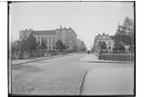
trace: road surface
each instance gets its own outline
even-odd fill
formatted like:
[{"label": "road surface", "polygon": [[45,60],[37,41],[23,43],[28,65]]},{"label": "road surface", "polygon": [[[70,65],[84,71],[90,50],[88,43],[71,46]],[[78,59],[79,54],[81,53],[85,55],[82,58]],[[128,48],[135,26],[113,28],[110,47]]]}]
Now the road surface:
[{"label": "road surface", "polygon": [[83,73],[84,75],[85,69],[78,64],[79,60],[84,56],[87,54],[74,54],[74,55],[51,59],[33,62],[15,66],[12,67],[12,93],[15,94],[27,94],[25,95],[31,94],[50,95],[55,94],[60,95],[58,94],[69,95],[76,95],[79,90],[80,83]]},{"label": "road surface", "polygon": [[[80,54],[75,54],[68,56],[57,58],[39,61],[33,62],[15,66],[12,66],[12,93],[15,94],[23,94],[30,95],[28,94],[41,95],[52,95],[54,94],[59,95],[63,94],[64,95],[78,95],[80,88],[81,83],[81,79],[84,73],[87,71],[89,72],[86,76],[82,93],[82,95],[98,94],[102,94],[103,95],[108,92],[111,93],[120,93],[125,92],[129,94],[133,87],[132,85],[133,81],[132,75],[133,77],[133,64],[126,64],[120,63],[122,64],[114,63],[100,63],[90,62],[97,60],[94,56],[90,54],[90,55],[79,53]],[[127,91],[130,90],[129,92]]]}]

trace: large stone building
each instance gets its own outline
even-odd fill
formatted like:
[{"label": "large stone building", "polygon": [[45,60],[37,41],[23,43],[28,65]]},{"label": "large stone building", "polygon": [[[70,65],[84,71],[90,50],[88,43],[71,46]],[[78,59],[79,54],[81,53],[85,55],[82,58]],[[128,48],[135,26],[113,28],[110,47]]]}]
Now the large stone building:
[{"label": "large stone building", "polygon": [[77,45],[77,35],[72,28],[64,28],[66,27],[62,28],[60,25],[60,29],[56,29],[57,39],[57,40],[61,40],[65,45],[69,47],[68,49],[73,49],[74,46]]},{"label": "large stone building", "polygon": [[27,29],[25,30],[21,30],[19,33],[19,38],[22,39],[27,39],[28,38],[30,33],[35,30],[29,29],[30,30]]},{"label": "large stone building", "polygon": [[71,28],[64,28],[66,27],[62,28],[60,25],[60,28],[55,30],[30,30],[32,29],[28,30],[23,30],[19,32],[19,37],[22,39],[26,39],[28,38],[30,33],[34,34],[33,35],[36,39],[37,43],[41,44],[41,41],[44,39],[46,41],[47,45],[47,49],[49,50],[53,50],[55,49],[55,45],[57,41],[57,40],[61,40],[63,43],[64,44],[68,47],[69,50],[73,49],[73,46],[76,45],[77,45],[77,36],[73,29]]},{"label": "large stone building", "polygon": [[87,50],[87,48],[84,42],[79,39],[77,39],[77,50],[79,51],[83,50]]},{"label": "large stone building", "polygon": [[99,46],[99,42],[102,41],[104,41],[106,43],[106,47],[108,52],[112,52],[113,50],[114,44],[114,40],[112,40],[110,36],[105,34],[104,32],[102,35],[99,34],[96,36],[95,37],[93,48],[93,50],[98,52],[100,50]]}]

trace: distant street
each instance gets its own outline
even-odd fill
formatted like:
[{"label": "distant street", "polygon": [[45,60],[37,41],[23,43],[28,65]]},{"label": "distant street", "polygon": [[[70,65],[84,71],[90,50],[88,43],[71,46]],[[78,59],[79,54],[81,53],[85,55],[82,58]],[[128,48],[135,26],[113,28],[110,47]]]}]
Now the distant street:
[{"label": "distant street", "polygon": [[79,54],[75,54],[68,56],[57,58],[39,61],[28,63],[21,65],[13,66],[12,69],[12,93],[15,94],[37,94],[44,95],[59,94],[74,95],[78,94],[80,87],[82,75],[86,72],[84,71],[89,71],[86,76],[85,79],[83,88],[82,95],[98,94],[113,93],[115,92],[116,94],[125,93],[132,93],[133,85],[133,64],[115,63],[95,63],[96,60],[97,62],[97,57],[94,57],[96,56],[91,54],[89,55],[81,53]]}]

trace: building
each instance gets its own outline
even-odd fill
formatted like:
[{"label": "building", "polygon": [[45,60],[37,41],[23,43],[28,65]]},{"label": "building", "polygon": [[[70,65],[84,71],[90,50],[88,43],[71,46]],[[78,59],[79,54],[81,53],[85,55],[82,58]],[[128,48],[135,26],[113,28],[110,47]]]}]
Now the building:
[{"label": "building", "polygon": [[30,29],[29,30],[27,29],[25,30],[21,30],[19,33],[19,39],[22,39],[26,40],[29,36],[29,34],[34,30]]},{"label": "building", "polygon": [[47,49],[49,50],[53,50],[55,49],[55,45],[57,41],[57,40],[61,40],[63,43],[64,44],[69,48],[66,49],[71,50],[72,50],[74,45],[77,45],[77,35],[72,28],[65,28],[67,27],[62,28],[61,25],[59,29],[51,30],[30,30],[32,29],[28,30],[21,30],[19,33],[20,40],[21,39],[26,39],[28,38],[30,33],[34,34],[33,35],[36,39],[37,43],[41,44],[41,41],[44,40],[45,40],[45,41],[47,44]]},{"label": "building", "polygon": [[60,29],[56,29],[57,35],[57,40],[61,40],[63,43],[64,44],[68,47],[68,50],[72,50],[75,45],[77,45],[77,35],[72,28],[68,28],[64,27],[63,29],[60,25]]},{"label": "building", "polygon": [[36,39],[37,43],[41,45],[43,39],[45,41],[47,45],[47,49],[52,50],[56,49],[55,48],[56,40],[57,42],[56,34],[55,30],[36,30],[38,31],[33,31],[32,33],[33,35]]},{"label": "building", "polygon": [[84,42],[79,39],[77,39],[77,50],[79,51],[83,50],[87,50],[87,48]]},{"label": "building", "polygon": [[102,35],[98,34],[97,37],[96,35],[94,41],[93,50],[98,52],[100,50],[99,46],[99,42],[102,41],[104,41],[106,43],[106,47],[108,52],[112,52],[113,50],[114,44],[114,40],[112,40],[110,36],[105,34],[104,32]]}]

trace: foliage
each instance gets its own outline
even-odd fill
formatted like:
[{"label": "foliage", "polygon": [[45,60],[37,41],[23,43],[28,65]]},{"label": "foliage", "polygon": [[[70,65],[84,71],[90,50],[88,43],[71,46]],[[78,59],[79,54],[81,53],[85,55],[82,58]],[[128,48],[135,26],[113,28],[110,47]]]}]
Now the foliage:
[{"label": "foliage", "polygon": [[56,42],[55,48],[60,50],[60,52],[64,49],[66,49],[66,46],[61,42],[63,41],[59,40]]},{"label": "foliage", "polygon": [[117,31],[115,35],[115,41],[118,40],[121,42],[123,42],[125,44],[132,46],[134,43],[134,20],[128,17],[127,16],[124,20],[123,24],[122,25],[118,25]]},{"label": "foliage", "polygon": [[47,49],[47,41],[44,40],[44,38],[41,42],[40,49],[45,50],[43,49]]},{"label": "foliage", "polygon": [[118,52],[119,51],[124,52],[125,51],[125,47],[123,45],[120,41],[115,41],[114,47],[113,50],[114,52]]},{"label": "foliage", "polygon": [[15,53],[16,51],[16,53],[20,51],[20,41],[18,40],[13,42],[12,41],[11,47],[12,53]]},{"label": "foliage", "polygon": [[104,49],[106,49],[106,45],[105,41],[99,41],[99,46],[102,52]]},{"label": "foliage", "polygon": [[37,44],[36,39],[31,33],[28,38],[29,39],[23,40],[22,38],[21,43],[21,50],[24,51],[36,51]]},{"label": "foliage", "polygon": [[73,51],[77,51],[77,46],[75,44],[73,47]]},{"label": "foliage", "polygon": [[32,51],[36,51],[37,47],[36,49],[37,45],[37,42],[35,37],[31,34],[30,34],[28,39],[27,39],[29,46],[29,50]]}]

